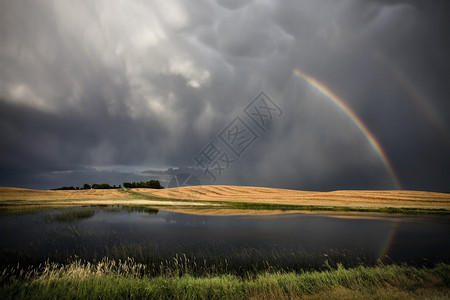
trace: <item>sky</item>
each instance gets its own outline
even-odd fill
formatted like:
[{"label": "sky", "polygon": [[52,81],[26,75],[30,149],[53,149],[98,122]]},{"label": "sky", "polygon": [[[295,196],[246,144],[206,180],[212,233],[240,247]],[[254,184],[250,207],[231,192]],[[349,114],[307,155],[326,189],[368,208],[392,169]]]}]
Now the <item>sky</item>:
[{"label": "sky", "polygon": [[43,189],[105,182],[118,185],[124,182],[157,179],[165,186],[196,184],[230,184],[324,191],[343,189],[400,189],[450,192],[450,80],[449,1],[411,1],[305,0],[301,1],[249,0],[150,1],[100,0],[86,1],[0,0],[0,185]]}]

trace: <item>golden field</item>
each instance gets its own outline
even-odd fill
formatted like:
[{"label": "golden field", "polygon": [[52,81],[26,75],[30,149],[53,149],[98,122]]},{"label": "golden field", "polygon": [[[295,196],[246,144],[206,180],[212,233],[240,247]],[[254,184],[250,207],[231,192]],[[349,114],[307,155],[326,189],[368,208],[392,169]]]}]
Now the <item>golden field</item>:
[{"label": "golden field", "polygon": [[[3,206],[56,206],[93,205],[137,205],[141,206],[162,205],[185,205],[187,203],[169,199],[161,199],[157,198],[149,200],[145,195],[140,196],[120,189],[98,189],[76,190],[36,190],[20,188],[0,187],[0,204]],[[188,205],[202,205],[202,203],[193,202]]]},{"label": "golden field", "polygon": [[[134,205],[154,207],[186,212],[218,215],[241,214],[266,214],[290,211],[289,206],[306,206],[310,207],[345,208],[377,209],[392,208],[432,210],[450,210],[450,194],[445,193],[414,191],[387,191],[351,190],[347,191],[317,192],[258,187],[215,185],[201,186],[182,187],[158,190],[152,189],[113,189],[103,190],[99,189],[81,190],[36,190],[17,188],[0,187],[0,204],[3,208],[30,206],[62,206],[85,205]],[[256,213],[253,209],[237,208],[232,205],[240,203],[253,204],[266,204],[283,205],[283,209],[259,209]],[[294,211],[300,211],[298,207]]]},{"label": "golden field", "polygon": [[212,201],[243,202],[276,204],[301,205],[336,206],[345,207],[366,207],[371,208],[394,207],[441,209],[450,209],[450,194],[446,193],[411,191],[350,191],[314,192],[283,189],[258,187],[236,186],[224,186],[213,185],[209,186],[200,186],[182,187],[170,189],[157,190],[143,189],[135,189],[139,192],[159,197],[165,197],[169,196],[179,199],[195,199],[199,201]]}]

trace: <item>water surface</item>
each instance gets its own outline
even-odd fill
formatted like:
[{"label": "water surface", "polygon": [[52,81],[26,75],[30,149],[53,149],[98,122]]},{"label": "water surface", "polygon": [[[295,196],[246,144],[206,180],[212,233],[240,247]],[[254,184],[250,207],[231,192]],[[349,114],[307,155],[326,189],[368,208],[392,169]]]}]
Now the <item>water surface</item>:
[{"label": "water surface", "polygon": [[229,264],[251,261],[255,264],[267,262],[285,268],[302,269],[320,266],[329,261],[346,265],[372,264],[380,259],[386,263],[407,263],[415,265],[430,265],[440,262],[450,262],[450,221],[448,217],[426,216],[389,216],[373,218],[338,218],[334,215],[291,214],[268,216],[203,216],[152,210],[143,210],[118,207],[77,207],[71,208],[46,210],[24,215],[0,215],[0,266],[37,264],[46,260],[63,262],[74,256],[95,261],[105,256],[122,259],[129,256],[145,263],[156,263],[160,260],[170,259],[177,255],[185,254],[192,259],[217,263],[224,260]]}]

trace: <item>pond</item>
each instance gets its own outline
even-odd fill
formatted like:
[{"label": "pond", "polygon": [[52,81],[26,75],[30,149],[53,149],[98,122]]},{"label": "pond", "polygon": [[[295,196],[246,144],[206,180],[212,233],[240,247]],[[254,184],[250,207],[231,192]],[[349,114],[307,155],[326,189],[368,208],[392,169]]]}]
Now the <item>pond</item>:
[{"label": "pond", "polygon": [[62,263],[74,258],[97,261],[105,257],[124,260],[130,257],[136,261],[153,266],[155,274],[162,265],[167,266],[181,261],[197,272],[213,271],[219,269],[235,273],[273,269],[296,271],[314,269],[322,269],[339,264],[349,267],[359,265],[373,265],[380,261],[384,263],[407,263],[413,265],[433,265],[440,262],[450,263],[450,218],[441,216],[388,216],[304,214],[300,213],[266,216],[203,216],[148,209],[116,206],[101,207],[79,207],[45,210],[24,214],[4,214],[0,216],[0,267],[37,265],[48,260]]}]

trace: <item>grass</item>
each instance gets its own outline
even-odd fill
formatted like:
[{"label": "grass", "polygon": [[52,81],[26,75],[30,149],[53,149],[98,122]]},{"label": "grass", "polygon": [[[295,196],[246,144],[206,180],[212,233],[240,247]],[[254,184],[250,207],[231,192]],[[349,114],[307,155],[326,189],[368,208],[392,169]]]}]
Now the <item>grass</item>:
[{"label": "grass", "polygon": [[58,222],[74,222],[93,217],[95,213],[95,210],[91,208],[87,207],[75,207],[73,208],[67,208],[60,211],[52,215],[51,214],[51,219]]},{"label": "grass", "polygon": [[[410,266],[380,265],[373,267],[359,267],[347,269],[341,266],[321,272],[316,271],[296,273],[292,272],[265,272],[250,278],[243,278],[227,274],[197,277],[187,272],[181,275],[173,271],[163,271],[157,276],[148,276],[146,265],[137,263],[132,259],[121,261],[105,259],[97,263],[91,263],[79,260],[66,264],[46,263],[40,267],[24,270],[17,268],[4,269],[0,277],[0,299],[83,299],[87,298],[108,299],[244,299],[327,299],[332,298],[341,299],[358,298],[397,299],[447,299],[450,295],[450,265],[440,264],[432,268],[415,268]],[[185,268],[181,263],[173,268]]]},{"label": "grass", "polygon": [[122,211],[133,212],[143,212],[148,214],[155,215],[158,213],[158,209],[153,209],[155,208],[150,207],[135,205],[126,206],[120,205],[91,205],[88,207],[96,208],[100,208],[108,212],[113,213],[118,213]]},{"label": "grass", "polygon": [[223,205],[233,209],[273,210],[282,210],[291,211],[295,210],[300,211],[312,211],[335,212],[350,212],[373,213],[396,214],[419,215],[450,215],[450,210],[444,209],[426,209],[422,208],[400,207],[387,207],[381,208],[359,207],[328,206],[312,205],[279,204],[243,202],[235,202],[229,203],[219,202]]},{"label": "grass", "polygon": [[[345,250],[329,249],[319,249],[314,251],[293,247],[272,249],[244,247],[230,247],[224,252],[224,244],[211,244],[201,248],[195,247],[195,243],[189,244],[179,244],[175,242],[161,246],[144,241],[140,243],[121,243],[117,245],[100,247],[94,250],[89,247],[81,246],[74,250],[67,251],[54,249],[49,252],[37,253],[33,250],[35,245],[18,250],[0,249],[0,268],[6,268],[19,262],[25,266],[42,264],[47,260],[57,263],[66,263],[74,260],[73,257],[94,263],[105,257],[118,261],[125,261],[131,256],[136,263],[146,265],[146,273],[150,276],[155,276],[163,274],[170,274],[174,276],[188,275],[199,276],[215,276],[223,274],[229,274],[243,278],[252,277],[265,272],[298,272],[336,268],[339,264],[348,268],[355,267],[360,265],[373,266],[377,264],[377,259],[368,253]],[[77,239],[81,234],[77,228],[70,226],[65,230],[56,234],[61,237]]]}]

